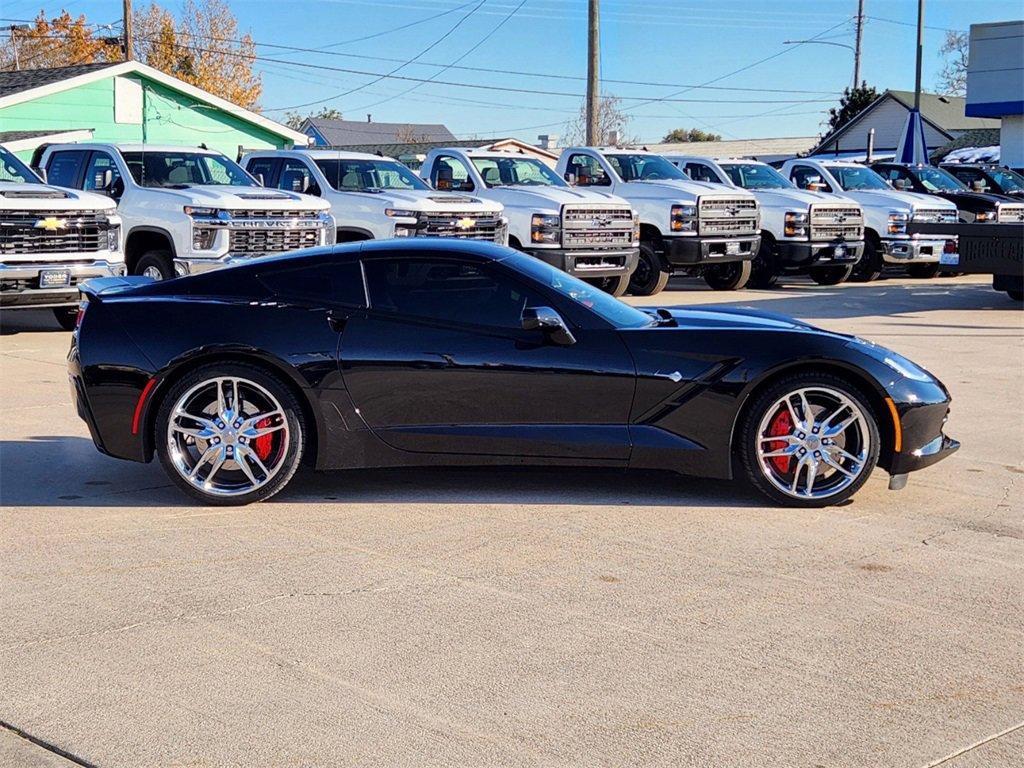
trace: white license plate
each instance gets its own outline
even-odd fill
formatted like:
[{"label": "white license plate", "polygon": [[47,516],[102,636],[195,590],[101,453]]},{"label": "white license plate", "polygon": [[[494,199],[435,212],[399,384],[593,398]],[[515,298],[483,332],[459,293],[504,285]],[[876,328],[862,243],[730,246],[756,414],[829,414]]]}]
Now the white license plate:
[{"label": "white license plate", "polygon": [[942,265],[959,265],[959,253],[948,253],[944,252],[940,254],[939,263]]},{"label": "white license plate", "polygon": [[69,270],[41,270],[39,273],[39,284],[40,288],[57,288],[70,286],[71,275]]},{"label": "white license plate", "polygon": [[726,255],[738,255],[741,251],[741,244],[738,242],[730,242],[726,244]]}]

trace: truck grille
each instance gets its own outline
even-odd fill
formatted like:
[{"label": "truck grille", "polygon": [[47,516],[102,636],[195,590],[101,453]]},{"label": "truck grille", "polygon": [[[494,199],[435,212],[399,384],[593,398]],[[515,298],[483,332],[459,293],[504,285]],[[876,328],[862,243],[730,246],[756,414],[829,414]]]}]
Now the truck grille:
[{"label": "truck grille", "polygon": [[[108,223],[105,214],[94,212],[66,211],[0,211],[0,256],[41,254],[88,253],[106,250]],[[47,228],[43,222],[49,222],[53,229]]]},{"label": "truck grille", "polygon": [[956,210],[940,209],[917,209],[913,215],[913,221],[919,223],[956,223],[958,220],[958,214]]},{"label": "truck grille", "polygon": [[739,236],[751,236],[758,232],[758,203],[752,198],[717,198],[700,197],[698,201],[698,231],[700,235]]},{"label": "truck grille", "polygon": [[998,208],[997,223],[1013,223],[1024,222],[1024,205],[1000,205]]},{"label": "truck grille", "polygon": [[827,240],[863,240],[863,216],[860,208],[852,206],[820,205],[811,207],[810,220],[810,239],[814,241]]},{"label": "truck grille", "polygon": [[631,209],[620,207],[564,207],[562,212],[563,248],[617,249],[630,248],[633,244],[633,215]]},{"label": "truck grille", "polygon": [[473,212],[432,213],[420,216],[417,232],[417,236],[438,237],[451,237],[463,239],[471,239],[503,242],[503,232],[501,218],[492,212],[473,211]]},{"label": "truck grille", "polygon": [[231,210],[231,219],[246,220],[268,219],[277,220],[283,220],[316,219],[321,215],[322,211],[310,210]]},{"label": "truck grille", "polygon": [[320,229],[254,229],[252,230],[231,230],[230,235],[230,255],[279,253],[316,246],[320,243]]}]

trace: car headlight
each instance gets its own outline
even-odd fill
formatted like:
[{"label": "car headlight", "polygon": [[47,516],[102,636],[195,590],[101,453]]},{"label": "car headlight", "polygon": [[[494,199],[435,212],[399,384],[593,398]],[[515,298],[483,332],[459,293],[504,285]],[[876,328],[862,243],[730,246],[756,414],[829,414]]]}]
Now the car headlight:
[{"label": "car headlight", "polygon": [[641,237],[641,227],[639,214],[634,214],[633,218],[632,241],[633,245],[639,245]]},{"label": "car headlight", "polygon": [[788,237],[803,237],[807,236],[808,213],[803,211],[787,211],[784,217],[784,235]]},{"label": "car headlight", "polygon": [[559,215],[536,213],[531,216],[531,242],[537,243],[558,244],[561,239],[561,219]]},{"label": "car headlight", "polygon": [[975,222],[983,223],[987,222],[996,221],[998,215],[996,210],[989,211],[984,211],[980,212],[975,215]]},{"label": "car headlight", "polygon": [[120,234],[121,230],[119,225],[112,225],[107,230],[107,249],[112,252],[116,252],[120,250],[121,240]]},{"label": "car headlight", "polygon": [[696,232],[697,228],[697,208],[693,205],[672,205],[670,211],[670,230],[674,232]]},{"label": "car headlight", "polygon": [[904,378],[921,382],[932,382],[936,379],[927,371],[903,356],[891,350],[855,336],[848,346],[855,346],[858,350],[879,362],[884,364]]},{"label": "car headlight", "polygon": [[384,212],[386,216],[393,218],[418,218],[418,212],[416,211],[405,209],[399,209],[387,208]]},{"label": "car headlight", "polygon": [[903,211],[890,211],[888,218],[888,233],[891,235],[901,235],[907,233],[907,223],[909,219],[908,213]]},{"label": "car headlight", "polygon": [[185,214],[192,217],[211,218],[230,216],[229,212],[210,207],[184,206],[183,210]]}]

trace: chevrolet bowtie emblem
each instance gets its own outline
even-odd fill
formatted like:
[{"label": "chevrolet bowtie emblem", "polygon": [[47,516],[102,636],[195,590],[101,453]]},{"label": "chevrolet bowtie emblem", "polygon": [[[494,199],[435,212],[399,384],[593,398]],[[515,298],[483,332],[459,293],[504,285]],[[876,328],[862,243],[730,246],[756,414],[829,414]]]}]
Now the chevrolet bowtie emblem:
[{"label": "chevrolet bowtie emblem", "polygon": [[56,231],[65,228],[67,224],[66,220],[50,216],[36,221],[34,225],[34,229],[42,229],[48,231]]},{"label": "chevrolet bowtie emblem", "polygon": [[466,217],[456,221],[455,224],[459,229],[463,230],[467,230],[473,227],[475,223],[474,219],[470,217]]}]

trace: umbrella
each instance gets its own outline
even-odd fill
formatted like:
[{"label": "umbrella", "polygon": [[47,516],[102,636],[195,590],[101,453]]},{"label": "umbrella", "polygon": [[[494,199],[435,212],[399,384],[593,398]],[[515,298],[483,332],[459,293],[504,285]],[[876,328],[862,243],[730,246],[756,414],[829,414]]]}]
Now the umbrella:
[{"label": "umbrella", "polygon": [[918,110],[912,108],[909,112],[895,155],[895,161],[899,163],[928,164],[928,152],[925,137],[923,120]]}]

